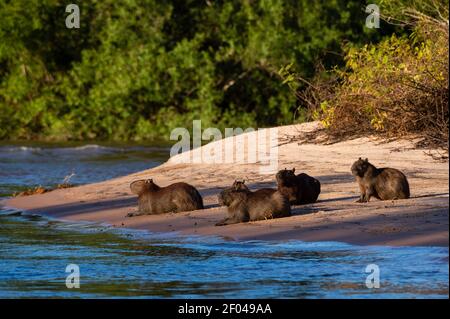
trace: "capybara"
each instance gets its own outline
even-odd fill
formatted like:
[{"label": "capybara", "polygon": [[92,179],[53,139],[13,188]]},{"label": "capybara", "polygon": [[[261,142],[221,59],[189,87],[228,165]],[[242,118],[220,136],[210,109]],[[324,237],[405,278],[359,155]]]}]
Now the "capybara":
[{"label": "capybara", "polygon": [[133,193],[138,195],[138,212],[128,214],[127,216],[129,217],[148,214],[159,214],[171,212],[175,212],[190,211],[204,208],[202,198],[196,188],[186,183],[181,182],[172,184],[165,187],[161,187],[154,183],[152,179],[148,179],[146,180],[138,180],[131,183],[130,188]]},{"label": "capybara", "polygon": [[312,203],[316,202],[321,190],[321,186],[320,182],[316,179],[304,173],[299,174],[295,176],[295,167],[291,170],[285,169],[280,171],[276,174],[276,178],[278,187],[278,191],[289,199],[290,203],[295,205]]},{"label": "capybara", "polygon": [[242,182],[235,182],[232,187],[226,189],[221,192],[218,197],[220,205],[228,206],[227,210],[228,216],[223,220],[216,224],[216,226],[220,226],[244,222],[291,216],[291,211],[289,201],[281,194],[277,190],[267,188],[258,190],[254,192],[250,191],[246,185]]},{"label": "capybara", "polygon": [[351,172],[355,177],[360,189],[361,194],[359,200],[356,202],[368,202],[372,196],[381,200],[385,200],[406,199],[410,197],[410,193],[409,184],[405,175],[399,170],[392,168],[377,168],[369,162],[367,158],[363,160],[360,158],[354,162],[351,168]]}]

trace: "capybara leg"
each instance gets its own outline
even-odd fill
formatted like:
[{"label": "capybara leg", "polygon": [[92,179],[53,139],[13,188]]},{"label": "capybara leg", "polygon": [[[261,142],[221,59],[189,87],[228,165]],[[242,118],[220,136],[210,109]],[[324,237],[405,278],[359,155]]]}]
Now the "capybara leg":
[{"label": "capybara leg", "polygon": [[223,226],[233,224],[239,223],[239,221],[237,221],[237,220],[233,218],[234,219],[229,218],[225,218],[225,219],[215,224],[215,226]]},{"label": "capybara leg", "polygon": [[126,215],[126,217],[131,217],[145,215],[146,213],[139,211],[135,211],[137,212],[131,212]]},{"label": "capybara leg", "polygon": [[216,226],[221,226],[234,224],[244,222],[248,222],[249,220],[248,214],[243,210],[241,210],[237,212],[231,217],[228,217],[223,220],[222,221],[217,223]]},{"label": "capybara leg", "polygon": [[227,225],[228,218],[226,218],[221,221],[215,224],[215,226],[222,226]]},{"label": "capybara leg", "polygon": [[375,195],[376,194],[372,188],[370,187],[368,188],[367,188],[365,196],[365,202],[369,202],[371,197]]},{"label": "capybara leg", "polygon": [[361,194],[359,198],[356,202],[359,203],[363,203],[365,200],[365,194]]},{"label": "capybara leg", "polygon": [[364,193],[366,194],[362,195],[361,201],[359,202],[364,203],[369,202],[370,197],[369,197],[368,193]]},{"label": "capybara leg", "polygon": [[355,202],[361,203],[365,202],[366,191],[365,187],[364,187],[361,185],[359,185],[360,191],[360,198]]}]

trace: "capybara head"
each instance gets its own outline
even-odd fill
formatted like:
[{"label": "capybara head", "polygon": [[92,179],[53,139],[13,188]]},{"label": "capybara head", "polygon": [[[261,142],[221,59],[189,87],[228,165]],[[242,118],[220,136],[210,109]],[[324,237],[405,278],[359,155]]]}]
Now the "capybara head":
[{"label": "capybara head", "polygon": [[140,195],[147,191],[148,191],[155,186],[153,179],[147,179],[145,180],[141,180],[133,181],[130,185],[131,192],[135,194]]},{"label": "capybara head", "polygon": [[220,206],[229,206],[231,203],[231,199],[230,194],[233,190],[232,188],[228,188],[219,193],[218,198],[218,202]]},{"label": "capybara head", "polygon": [[234,201],[241,198],[250,191],[248,187],[245,184],[245,180],[240,181],[236,180],[235,180],[231,187],[224,189],[223,191],[219,193],[218,198],[218,202],[220,206],[230,206],[232,203]]},{"label": "capybara head", "polygon": [[284,170],[280,170],[276,175],[277,184],[278,183],[280,183],[284,181],[288,180],[292,178],[295,178],[295,168],[291,169],[293,170],[288,170],[286,167]]},{"label": "capybara head", "polygon": [[370,165],[367,158],[363,160],[361,157],[356,161],[354,162],[351,168],[351,171],[354,176],[358,176],[362,177],[369,167]]},{"label": "capybara head", "polygon": [[234,183],[233,183],[231,188],[235,190],[243,190],[248,191],[249,189],[245,184],[245,180],[239,181],[240,180],[235,180]]},{"label": "capybara head", "polygon": [[231,187],[225,189],[221,192],[219,193],[218,198],[218,202],[220,206],[229,206],[233,200],[234,196],[233,193],[236,192],[250,192],[249,188],[245,185],[245,180],[239,181],[240,180],[235,180],[232,185]]}]

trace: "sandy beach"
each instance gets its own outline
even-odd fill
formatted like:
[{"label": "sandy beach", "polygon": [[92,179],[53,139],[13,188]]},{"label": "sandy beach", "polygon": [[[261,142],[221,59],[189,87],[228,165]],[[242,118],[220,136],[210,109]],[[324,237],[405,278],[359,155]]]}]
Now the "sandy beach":
[{"label": "sandy beach", "polygon": [[[293,216],[291,217],[218,227],[213,225],[226,216],[226,207],[218,207],[217,194],[235,180],[245,178],[250,188],[254,190],[263,187],[276,187],[274,173],[262,174],[260,168],[263,162],[214,164],[196,163],[183,163],[184,158],[191,155],[192,151],[175,156],[159,167],[99,183],[66,189],[62,189],[39,195],[11,198],[0,203],[2,205],[64,220],[77,221],[91,221],[109,224],[113,226],[148,230],[154,232],[178,232],[182,234],[209,235],[220,236],[232,240],[276,240],[335,241],[364,245],[421,246],[448,246],[449,240],[448,220],[449,204],[449,170],[448,161],[437,161],[420,149],[414,147],[414,138],[386,142],[370,137],[359,138],[331,144],[306,142],[295,138],[319,128],[320,124],[314,122],[298,125],[278,127],[278,169],[296,167],[296,172],[305,172],[319,179],[323,188],[316,204],[292,206]],[[203,197],[206,209],[197,211],[127,218],[126,214],[136,210],[137,197],[130,192],[129,185],[133,180],[151,178],[161,186],[180,181],[188,182],[197,188]],[[358,186],[350,172],[350,166],[359,157],[367,157],[376,167],[393,167],[402,170],[410,181],[411,199],[394,201],[381,201],[374,199],[369,203],[355,203],[359,195]],[[200,149],[207,152],[230,140],[225,139],[207,144]]]}]

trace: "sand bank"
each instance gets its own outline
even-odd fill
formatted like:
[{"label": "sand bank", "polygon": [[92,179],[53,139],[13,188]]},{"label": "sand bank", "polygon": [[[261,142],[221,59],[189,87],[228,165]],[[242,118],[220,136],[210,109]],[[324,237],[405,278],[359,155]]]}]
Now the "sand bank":
[{"label": "sand bank", "polygon": [[[237,178],[246,178],[251,189],[276,186],[274,174],[262,173],[261,166],[268,167],[268,163],[260,161],[253,163],[229,163],[223,164],[183,163],[187,156],[191,156],[192,152],[177,155],[159,167],[99,183],[86,185],[74,188],[57,190],[45,194],[14,198],[3,201],[2,205],[71,221],[92,221],[110,224],[119,227],[142,229],[157,232],[178,232],[184,234],[215,235],[234,240],[286,240],[295,239],[309,241],[338,241],[362,245],[393,245],[448,246],[449,238],[448,220],[449,206],[449,163],[434,160],[422,150],[414,148],[414,139],[385,142],[369,137],[354,139],[332,144],[299,142],[291,137],[300,136],[318,128],[318,122],[278,127],[278,168],[295,167],[298,172],[303,171],[319,179],[322,185],[322,191],[316,204],[293,206],[293,217],[217,227],[213,225],[225,216],[226,208],[217,206],[217,194]],[[204,199],[206,210],[153,216],[125,217],[127,213],[136,210],[136,197],[131,194],[129,187],[131,180],[153,178],[155,182],[162,186],[179,181],[185,181],[198,188]],[[374,201],[364,204],[354,203],[359,194],[358,187],[350,173],[350,166],[359,156],[366,157],[377,167],[391,166],[402,170],[409,180],[412,199],[392,201]],[[203,146],[201,151],[213,152],[221,142],[233,146],[237,139],[224,140]],[[198,150],[193,156],[199,156]]]}]

